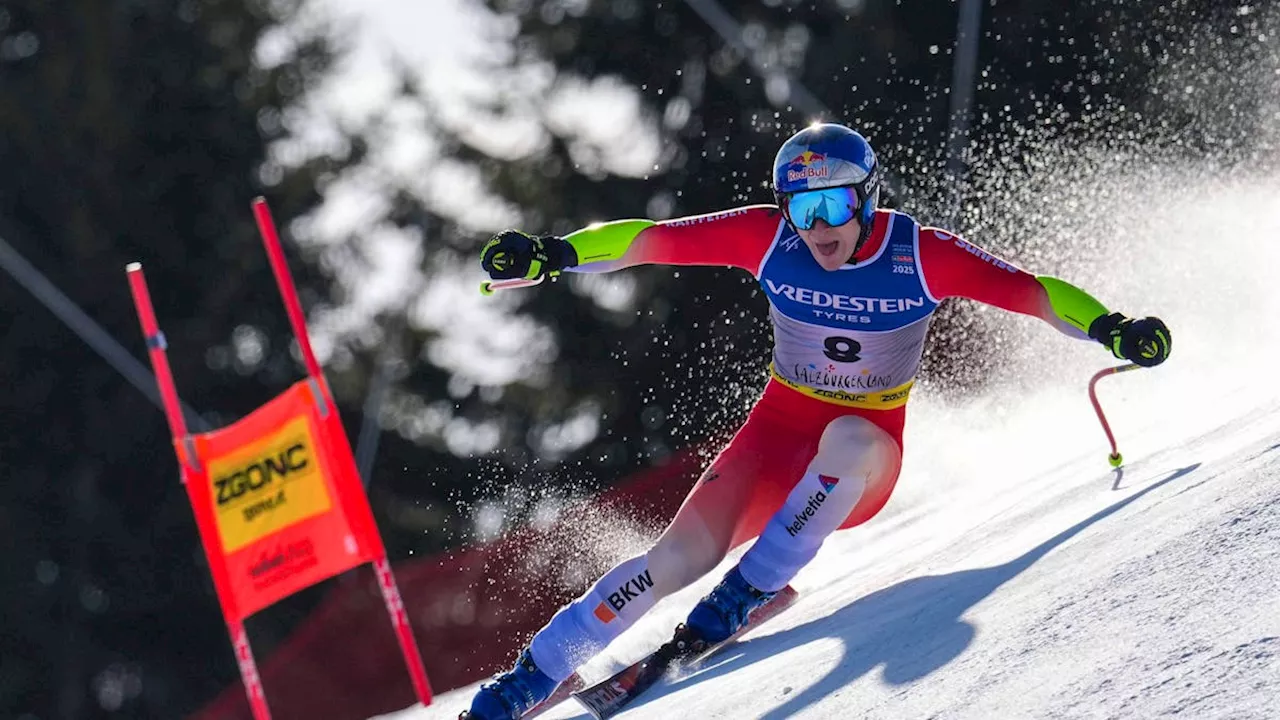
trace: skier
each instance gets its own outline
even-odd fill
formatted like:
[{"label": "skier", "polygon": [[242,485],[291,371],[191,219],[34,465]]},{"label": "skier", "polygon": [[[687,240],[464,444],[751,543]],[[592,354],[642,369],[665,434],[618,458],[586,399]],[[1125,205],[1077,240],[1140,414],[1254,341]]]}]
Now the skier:
[{"label": "skier", "polygon": [[775,341],[769,381],[742,428],[702,475],[667,528],[648,552],[620,563],[554,616],[535,636],[511,669],[480,688],[469,711],[474,720],[519,718],[663,598],[710,572],[732,548],[754,538],[755,542],[713,590],[693,608],[676,636],[711,644],[727,639],[814,557],[829,533],[868,521],[885,505],[899,475],[906,404],[920,363],[931,314],[945,297],[964,297],[1042,319],[1069,336],[1098,340],[1117,357],[1148,367],[1164,362],[1172,348],[1169,330],[1157,317],[1134,319],[1107,310],[1097,299],[1061,279],[1031,274],[949,232],[921,226],[907,214],[877,208],[881,167],[864,136],[840,124],[815,124],[793,135],[778,151],[772,169],[776,203],[659,222],[631,219],[590,226],[561,238],[507,230],[493,237],[482,249],[481,264],[493,279],[536,278],[561,271],[607,272],[642,264],[733,266],[754,274],[769,300]]}]

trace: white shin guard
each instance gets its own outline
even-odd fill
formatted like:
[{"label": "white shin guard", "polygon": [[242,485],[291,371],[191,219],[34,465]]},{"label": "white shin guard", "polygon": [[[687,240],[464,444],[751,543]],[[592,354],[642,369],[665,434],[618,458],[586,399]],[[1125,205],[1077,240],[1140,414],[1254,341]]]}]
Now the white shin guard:
[{"label": "white shin guard", "polygon": [[826,476],[810,469],[792,490],[781,508],[771,518],[762,533],[741,559],[739,567],[744,579],[757,589],[769,592],[780,590],[815,556],[827,536],[839,527],[861,497],[865,488],[865,478]]},{"label": "white shin guard", "polygon": [[530,645],[532,656],[539,669],[557,681],[562,681],[574,672],[578,666],[597,654],[652,607],[658,600],[646,554],[623,562],[608,572],[582,596],[558,612],[535,636]]}]

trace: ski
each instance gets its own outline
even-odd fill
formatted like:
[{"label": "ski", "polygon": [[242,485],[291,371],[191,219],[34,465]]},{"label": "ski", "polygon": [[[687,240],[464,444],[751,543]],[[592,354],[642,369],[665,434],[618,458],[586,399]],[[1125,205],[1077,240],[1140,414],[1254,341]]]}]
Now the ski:
[{"label": "ski", "polygon": [[789,584],[780,591],[766,604],[758,608],[749,616],[748,621],[739,631],[724,641],[710,646],[702,646],[698,643],[682,642],[681,633],[683,626],[677,629],[676,637],[647,656],[600,682],[571,694],[598,720],[607,720],[621,711],[673,669],[696,665],[719,650],[731,644],[744,633],[757,627],[793,603],[798,594]]}]

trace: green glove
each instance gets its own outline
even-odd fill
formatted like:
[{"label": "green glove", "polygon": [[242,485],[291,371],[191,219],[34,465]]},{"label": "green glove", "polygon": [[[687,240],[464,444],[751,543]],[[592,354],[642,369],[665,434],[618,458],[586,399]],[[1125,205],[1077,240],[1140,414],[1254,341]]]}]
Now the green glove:
[{"label": "green glove", "polygon": [[1108,347],[1117,358],[1124,359],[1144,367],[1159,365],[1167,359],[1171,350],[1171,334],[1164,322],[1158,318],[1148,317],[1135,320],[1117,312],[1098,317],[1090,325],[1088,335]]}]

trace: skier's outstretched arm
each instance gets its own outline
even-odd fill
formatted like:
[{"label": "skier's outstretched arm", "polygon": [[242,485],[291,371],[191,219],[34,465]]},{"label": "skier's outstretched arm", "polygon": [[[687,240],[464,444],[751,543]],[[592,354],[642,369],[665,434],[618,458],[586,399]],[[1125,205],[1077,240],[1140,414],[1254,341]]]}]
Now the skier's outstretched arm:
[{"label": "skier's outstretched arm", "polygon": [[656,222],[642,219],[619,220],[591,225],[563,237],[550,236],[536,237],[512,230],[499,233],[483,247],[481,257],[482,265],[494,279],[529,278],[566,270],[577,272],[607,272],[643,264],[727,266],[745,269],[754,274],[782,224],[782,219],[775,206],[757,205],[702,215]]},{"label": "skier's outstretched arm", "polygon": [[1067,334],[1079,338],[1091,338],[1105,345],[1116,357],[1147,366],[1161,363],[1168,357],[1171,347],[1171,334],[1161,319],[1150,317],[1135,320],[1117,312],[1110,312],[1102,303],[1080,288],[1055,277],[1034,275],[984,250],[949,232],[933,228],[921,228],[920,233],[920,267],[925,285],[935,298],[965,297],[1008,310],[1040,318]]}]

